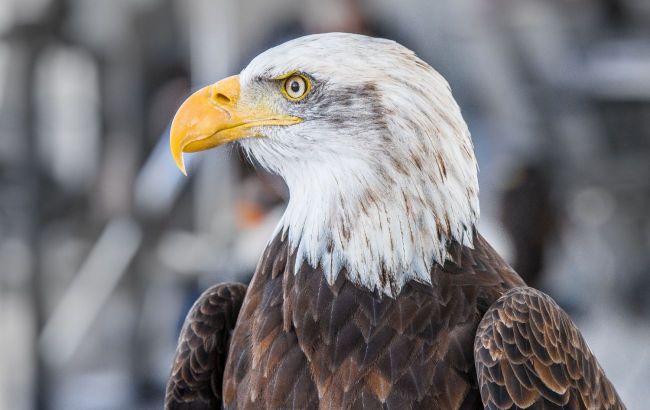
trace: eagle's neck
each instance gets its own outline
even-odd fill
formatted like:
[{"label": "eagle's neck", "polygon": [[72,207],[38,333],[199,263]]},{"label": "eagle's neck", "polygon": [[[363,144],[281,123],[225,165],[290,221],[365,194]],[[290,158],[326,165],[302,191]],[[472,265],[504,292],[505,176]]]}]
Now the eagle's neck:
[{"label": "eagle's neck", "polygon": [[339,93],[331,93],[318,113],[299,125],[278,131],[263,140],[249,139],[243,142],[244,148],[264,166],[284,178],[290,190],[290,201],[277,233],[288,236],[290,246],[295,255],[295,270],[305,261],[323,271],[331,284],[342,273],[358,285],[395,297],[408,280],[431,283],[431,267],[450,259],[448,249],[452,242],[471,247],[479,212],[477,166],[469,130],[444,78],[412,54],[401,55],[399,67],[389,67],[376,62],[381,68],[355,88],[339,86]]},{"label": "eagle's neck", "polygon": [[448,250],[452,241],[471,247],[475,227],[478,217],[478,202],[476,189],[444,169],[444,165],[433,163],[421,169],[412,164],[386,178],[386,172],[360,169],[335,172],[327,168],[303,164],[299,175],[285,176],[291,192],[290,200],[277,232],[288,238],[290,247],[295,256],[295,271],[305,261],[314,267],[320,267],[331,285],[339,274],[345,274],[354,284],[395,297],[409,279],[431,284],[430,274],[433,263],[442,264],[451,257]]}]

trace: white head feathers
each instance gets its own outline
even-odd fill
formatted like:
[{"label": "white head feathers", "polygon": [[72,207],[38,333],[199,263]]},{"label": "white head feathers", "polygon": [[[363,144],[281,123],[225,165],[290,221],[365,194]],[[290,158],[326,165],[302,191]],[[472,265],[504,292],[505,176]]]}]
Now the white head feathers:
[{"label": "white head feathers", "polygon": [[354,283],[395,297],[408,279],[430,284],[430,270],[434,263],[442,264],[449,258],[448,247],[452,240],[470,247],[479,214],[477,167],[469,132],[445,79],[411,51],[392,41],[350,34],[332,33],[304,37],[288,42],[258,55],[241,74],[241,91],[249,100],[266,98],[267,93],[278,93],[268,80],[298,71],[312,79],[313,89],[303,101],[295,102],[267,99],[278,108],[305,119],[302,123],[284,127],[264,127],[259,131],[268,138],[241,140],[244,149],[264,166],[284,178],[290,188],[290,201],[277,231],[284,233],[297,253],[296,263],[308,262],[315,267],[320,266],[331,283],[342,271]]}]

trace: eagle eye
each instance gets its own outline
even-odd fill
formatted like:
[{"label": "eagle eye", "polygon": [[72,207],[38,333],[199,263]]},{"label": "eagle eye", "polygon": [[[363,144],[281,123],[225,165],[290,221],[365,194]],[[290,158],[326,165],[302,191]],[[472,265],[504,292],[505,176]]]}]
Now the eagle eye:
[{"label": "eagle eye", "polygon": [[311,84],[310,80],[306,77],[302,75],[298,74],[294,74],[284,79],[282,86],[282,92],[289,100],[294,101],[298,101],[303,99],[307,95],[311,88]]}]

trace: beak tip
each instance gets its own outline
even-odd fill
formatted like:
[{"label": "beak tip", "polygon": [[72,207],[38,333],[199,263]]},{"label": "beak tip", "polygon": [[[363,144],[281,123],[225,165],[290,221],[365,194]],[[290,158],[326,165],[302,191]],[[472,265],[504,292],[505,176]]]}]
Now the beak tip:
[{"label": "beak tip", "polygon": [[179,169],[182,173],[185,177],[186,176],[188,175],[184,164],[182,160],[181,161],[180,163],[177,163],[177,165]]},{"label": "beak tip", "polygon": [[178,153],[172,152],[172,155],[175,163],[178,168],[183,174],[183,175],[187,176],[187,171],[184,162],[182,151]]}]

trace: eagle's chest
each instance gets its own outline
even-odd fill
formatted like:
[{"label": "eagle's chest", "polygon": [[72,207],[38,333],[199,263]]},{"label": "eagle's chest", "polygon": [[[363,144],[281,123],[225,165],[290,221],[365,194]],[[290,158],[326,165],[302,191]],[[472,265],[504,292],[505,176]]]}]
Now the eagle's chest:
[{"label": "eagle's chest", "polygon": [[304,266],[297,275],[278,271],[276,266],[266,270],[262,265],[250,287],[231,341],[229,357],[224,377],[224,401],[228,408],[380,408],[384,405],[393,408],[474,408],[478,402],[472,354],[473,338],[480,316],[477,309],[476,294],[470,287],[454,286],[441,274],[433,287],[413,283],[407,284],[396,299],[379,296],[356,286],[340,275],[335,285],[328,285],[320,271]]}]

